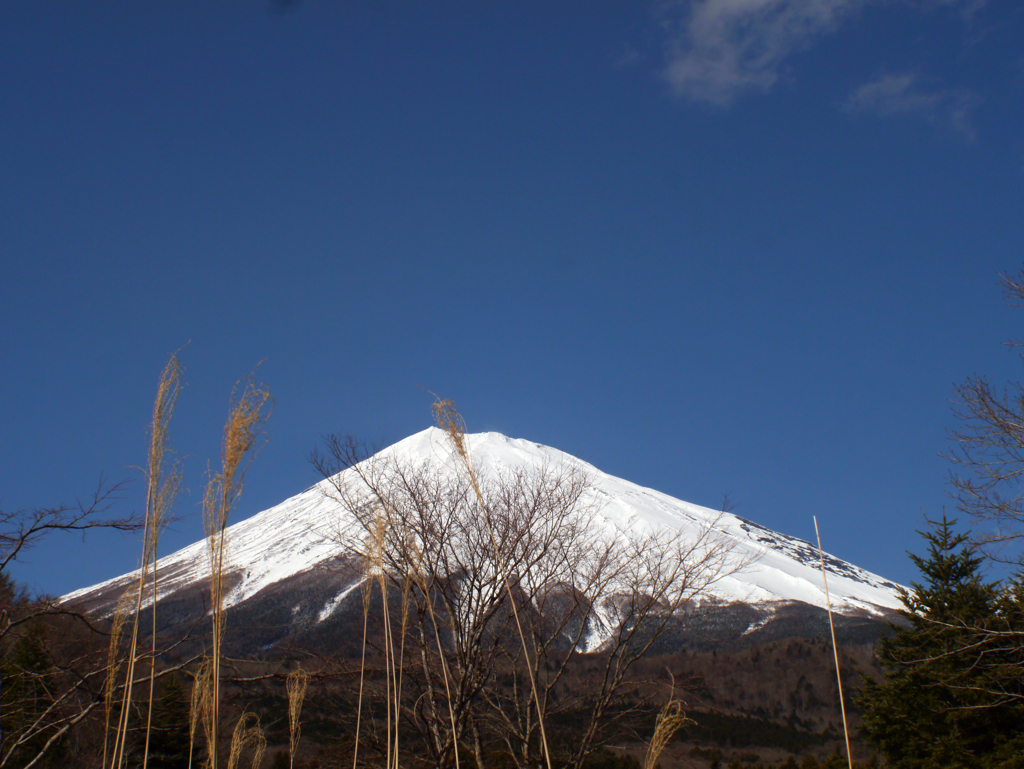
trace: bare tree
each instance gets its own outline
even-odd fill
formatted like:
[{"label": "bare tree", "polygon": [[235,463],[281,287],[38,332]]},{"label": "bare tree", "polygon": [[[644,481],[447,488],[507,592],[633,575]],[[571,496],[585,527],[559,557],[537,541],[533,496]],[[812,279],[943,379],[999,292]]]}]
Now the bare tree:
[{"label": "bare tree", "polygon": [[[193,667],[199,656],[183,659],[176,656],[190,644],[200,620],[190,627],[178,628],[175,636],[157,638],[157,536],[168,520],[181,479],[177,464],[166,462],[168,425],[181,384],[181,364],[173,355],[161,375],[153,413],[148,461],[144,473],[148,483],[145,516],[104,517],[120,486],[101,486],[89,504],[0,514],[0,683],[2,687],[0,767],[27,767],[65,763],[59,752],[74,750],[76,764],[118,768],[137,761],[144,768],[148,762],[156,681],[173,672]],[[53,531],[85,531],[98,528],[143,532],[143,555],[138,577],[124,592],[112,617],[99,618],[47,598],[33,598],[17,588],[4,569]],[[220,572],[227,515],[241,491],[241,481],[262,424],[269,395],[262,387],[247,386],[234,398],[224,441],[224,470],[211,481],[206,502],[214,514],[214,600],[220,601]],[[215,604],[213,671],[219,672],[220,606]],[[143,648],[143,610],[149,608],[149,648]],[[217,716],[217,678],[213,682],[212,713]],[[216,766],[216,750],[210,749],[211,765]],[[146,699],[136,696],[141,688],[149,690]],[[211,730],[216,745],[216,719]]]},{"label": "bare tree", "polygon": [[97,697],[106,668],[102,661],[103,633],[99,626],[83,614],[55,603],[50,597],[34,595],[13,580],[8,568],[49,535],[61,532],[85,533],[96,528],[138,532],[143,525],[139,516],[107,517],[111,505],[118,499],[122,484],[101,483],[88,501],[54,507],[0,512],[0,704],[0,766],[32,767],[49,758],[62,741],[93,714],[102,699]]},{"label": "bare tree", "polygon": [[[123,698],[128,682],[112,682],[109,676],[123,666],[124,648],[113,661],[109,652],[112,630],[110,621],[93,618],[71,608],[32,598],[19,591],[10,579],[0,574],[0,599],[9,611],[4,624],[4,635],[0,643],[0,673],[2,677],[2,734],[0,738],[0,767],[19,767],[76,765],[100,767],[103,754],[103,713],[106,703]],[[193,665],[195,658],[175,659],[175,652],[190,639],[191,627],[179,638],[166,644],[157,652],[167,663],[155,670],[140,671],[132,681],[137,687]],[[145,700],[129,703],[135,722],[145,726]],[[132,730],[130,737],[135,749],[141,749],[142,726]]]},{"label": "bare tree", "polygon": [[[491,764],[489,756],[501,752],[517,766],[542,766],[548,758],[543,726],[563,714],[582,719],[582,727],[557,745],[559,764],[579,768],[605,737],[604,726],[636,705],[625,696],[635,688],[630,670],[686,607],[715,581],[735,568],[712,520],[691,538],[675,533],[622,533],[601,520],[591,478],[576,464],[508,467],[488,471],[458,460],[459,446],[453,446],[453,461],[415,464],[386,453],[367,456],[352,439],[328,437],[324,454],[314,454],[314,465],[330,481],[329,492],[345,512],[336,537],[364,566],[364,579],[377,581],[380,627],[368,641],[386,661],[384,675],[367,679],[368,694],[386,698],[394,713],[387,744],[375,746],[397,764],[398,733],[416,732],[427,748],[421,764],[438,767],[457,766],[460,751],[472,755],[479,768]],[[572,673],[584,656],[597,673],[583,677]]]},{"label": "bare tree", "polygon": [[0,572],[5,572],[11,564],[20,559],[43,538],[56,532],[85,532],[96,529],[111,529],[129,532],[141,530],[143,523],[142,517],[135,514],[121,517],[105,517],[112,504],[120,499],[123,483],[107,483],[102,478],[91,498],[86,501],[76,500],[75,504],[46,508],[21,509],[10,511],[0,510]]},{"label": "bare tree", "polygon": [[[951,495],[960,510],[969,515],[975,528],[970,540],[969,558],[977,551],[1014,572],[1009,580],[988,585],[964,580],[956,589],[984,594],[988,603],[985,613],[965,614],[965,608],[978,606],[964,599],[941,606],[942,613],[915,604],[913,620],[922,626],[920,637],[944,639],[942,645],[908,664],[927,666],[934,678],[928,685],[951,695],[947,711],[1015,708],[1022,698],[1021,661],[1024,657],[1024,386],[1019,381],[999,385],[984,375],[974,374],[955,387],[953,412],[960,425],[950,433],[951,447],[945,456],[952,464],[949,478]],[[1000,275],[1004,295],[1012,306],[1024,307],[1024,268],[1015,275]],[[937,529],[948,535],[946,518]],[[1007,341],[1009,347],[1021,347],[1024,341]],[[971,562],[980,571],[981,557]],[[955,539],[957,545],[967,537]]]},{"label": "bare tree", "polygon": [[62,532],[85,533],[99,528],[130,532],[142,529],[142,517],[135,515],[109,517],[110,507],[119,499],[123,484],[100,481],[92,497],[64,506],[0,511],[0,688],[3,712],[0,733],[0,765],[31,766],[46,757],[68,732],[87,718],[95,708],[93,687],[103,685],[89,674],[104,665],[97,663],[96,645],[90,642],[96,625],[79,613],[57,605],[49,597],[32,595],[13,581],[8,569],[49,535]]},{"label": "bare tree", "polygon": [[[961,510],[968,514],[978,527],[977,540],[989,556],[1000,562],[1024,566],[1024,464],[1024,387],[1019,382],[999,386],[984,375],[975,374],[955,388],[954,413],[962,425],[951,433],[952,447],[946,457],[954,464],[950,474],[951,494]],[[1004,293],[1014,306],[1024,306],[1024,268],[1018,275],[1001,275]],[[1022,346],[1021,340],[1006,343],[1014,347]]]}]

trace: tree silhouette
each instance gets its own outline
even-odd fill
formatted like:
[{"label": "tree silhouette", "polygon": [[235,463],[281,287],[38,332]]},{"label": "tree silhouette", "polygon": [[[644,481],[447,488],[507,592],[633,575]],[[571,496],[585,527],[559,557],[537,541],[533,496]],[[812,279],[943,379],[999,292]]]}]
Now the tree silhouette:
[{"label": "tree silhouette", "polygon": [[1017,643],[1005,643],[1003,632],[1013,632],[1012,624],[1019,621],[1019,602],[1014,608],[1015,591],[984,581],[981,571],[983,560],[965,534],[954,533],[955,522],[944,517],[922,535],[928,544],[927,556],[910,556],[924,578],[902,594],[904,625],[890,625],[894,633],[880,642],[876,651],[885,672],[883,681],[866,680],[858,697],[866,735],[886,756],[892,769],[946,769],[1012,766],[1004,762],[1011,742],[1021,745],[1020,726],[1024,712],[1018,666],[1011,680],[1005,674],[1020,663]]}]

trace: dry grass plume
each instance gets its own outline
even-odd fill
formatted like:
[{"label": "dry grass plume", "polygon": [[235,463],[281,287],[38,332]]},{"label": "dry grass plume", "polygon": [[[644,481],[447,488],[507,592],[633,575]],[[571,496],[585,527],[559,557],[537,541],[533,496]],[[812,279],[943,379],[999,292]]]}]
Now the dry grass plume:
[{"label": "dry grass plume", "polygon": [[235,727],[232,738],[227,769],[236,769],[243,752],[248,749],[251,753],[251,766],[255,769],[259,768],[266,746],[266,738],[257,715],[246,712],[239,719]]},{"label": "dry grass plume", "polygon": [[120,644],[123,627],[127,619],[129,607],[136,598],[134,589],[130,586],[122,594],[118,602],[112,619],[106,676],[104,690],[104,703],[105,709],[103,767],[107,767],[111,718],[114,710],[114,700],[117,687],[117,677],[122,663],[119,657]]},{"label": "dry grass plume", "polygon": [[683,703],[673,697],[674,691],[674,679],[673,686],[668,701],[659,713],[655,725],[655,729],[647,750],[643,764],[643,769],[654,769],[665,746],[675,733],[688,722],[692,723],[692,720],[687,718],[683,710]]},{"label": "dry grass plume", "polygon": [[513,615],[520,640],[524,659],[527,663],[526,669],[531,685],[532,695],[537,713],[537,719],[544,756],[547,769],[553,769],[544,721],[544,713],[531,663],[526,638],[509,580],[506,566],[501,555],[487,505],[479,484],[479,480],[466,439],[466,423],[451,400],[443,400],[435,396],[435,401],[432,405],[432,411],[436,424],[446,435],[453,452],[466,474],[476,497],[487,529],[497,569],[503,581]]},{"label": "dry grass plume", "polygon": [[150,685],[143,767],[147,764],[152,711],[156,656],[156,603],[157,593],[156,570],[157,545],[159,534],[166,522],[180,489],[181,471],[177,462],[165,467],[165,456],[168,450],[168,432],[170,420],[182,385],[181,378],[184,369],[176,356],[172,355],[161,374],[152,415],[148,459],[144,472],[147,482],[146,512],[143,535],[143,552],[138,584],[135,593],[135,620],[133,624],[121,710],[110,763],[110,767],[121,767],[125,760],[125,745],[127,737],[136,664],[141,657],[138,650],[139,620],[145,601],[147,583],[152,565],[152,648],[150,654]]},{"label": "dry grass plume", "polygon": [[216,769],[219,714],[220,651],[225,629],[224,604],[224,576],[227,546],[226,531],[230,515],[242,494],[245,473],[262,445],[263,427],[272,408],[272,399],[265,385],[256,385],[251,375],[237,384],[232,394],[228,420],[225,426],[221,457],[222,463],[221,471],[210,479],[204,495],[203,508],[210,562],[212,619],[211,720],[212,731],[208,747],[210,768]]},{"label": "dry grass plume", "polygon": [[290,766],[294,768],[294,762],[300,737],[300,715],[310,675],[300,667],[288,675],[286,683],[289,711],[289,751]]},{"label": "dry grass plume", "polygon": [[191,695],[189,721],[189,757],[188,768],[192,768],[196,733],[199,725],[202,725],[208,744],[210,740],[212,727],[210,721],[211,680],[212,666],[209,658],[205,657],[193,675],[193,685]]}]

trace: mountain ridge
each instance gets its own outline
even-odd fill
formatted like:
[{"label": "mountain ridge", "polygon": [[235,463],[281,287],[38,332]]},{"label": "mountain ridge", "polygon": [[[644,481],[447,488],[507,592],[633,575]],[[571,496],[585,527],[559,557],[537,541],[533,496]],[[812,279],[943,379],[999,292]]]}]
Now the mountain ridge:
[{"label": "mountain ridge", "polygon": [[[695,531],[710,524],[728,539],[738,558],[753,563],[742,571],[724,576],[710,588],[706,597],[721,603],[769,605],[797,602],[821,609],[827,606],[817,548],[809,542],[774,531],[748,519],[685,502],[606,473],[571,455],[533,442],[492,432],[465,435],[473,460],[485,475],[500,468],[556,466],[571,466],[584,471],[590,479],[587,502],[595,506],[600,524],[618,531]],[[347,601],[359,599],[355,589],[363,578],[351,564],[338,566],[345,512],[339,502],[330,496],[330,478],[228,528],[229,560],[226,607],[240,607],[286,583],[312,579],[311,574],[334,563],[333,592],[314,613],[317,623],[324,622]],[[901,605],[896,584],[831,555],[825,554],[832,608],[841,614],[886,618]],[[205,539],[159,559],[160,603],[200,588],[210,579]],[[376,454],[443,472],[457,472],[444,431],[429,427]],[[138,570],[67,594],[59,601],[109,614],[121,593],[139,578]]]}]

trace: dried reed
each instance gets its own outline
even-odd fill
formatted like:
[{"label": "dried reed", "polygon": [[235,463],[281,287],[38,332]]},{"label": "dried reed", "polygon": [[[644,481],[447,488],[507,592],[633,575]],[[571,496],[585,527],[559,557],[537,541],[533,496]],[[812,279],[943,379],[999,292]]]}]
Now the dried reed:
[{"label": "dried reed", "polygon": [[114,697],[117,686],[117,676],[121,663],[118,659],[118,654],[123,627],[128,615],[128,607],[136,597],[133,590],[130,586],[122,594],[116,606],[112,621],[107,669],[104,691],[105,714],[104,735],[104,749],[102,766],[106,767],[108,754],[110,722],[114,703]]},{"label": "dried reed", "polygon": [[[409,595],[413,583],[408,574],[404,574],[402,581],[402,590],[400,636],[399,654],[398,656],[395,704],[394,761],[394,768],[398,769],[399,725],[399,712],[403,680],[405,641],[407,632],[409,612]],[[407,532],[402,533],[402,540],[408,540]]]},{"label": "dried reed", "polygon": [[421,567],[422,555],[414,539],[409,543],[410,563],[410,569],[408,577],[415,581],[422,591],[432,625],[444,682],[452,732],[452,746],[454,757],[455,769],[460,769],[459,762],[456,726],[447,661],[445,657],[441,643],[437,620],[433,608],[433,602],[426,577]]},{"label": "dried reed", "polygon": [[194,674],[191,696],[189,722],[189,769],[192,765],[196,731],[198,726],[201,722],[209,742],[210,733],[209,716],[211,692],[211,679],[212,666],[209,658],[204,658]]},{"label": "dried reed", "polygon": [[243,751],[247,748],[252,750],[252,769],[258,769],[266,747],[266,740],[264,731],[260,726],[259,718],[256,714],[245,712],[239,719],[235,727],[232,737],[227,769],[235,769]]},{"label": "dried reed", "polygon": [[362,702],[364,690],[366,645],[369,607],[374,581],[378,585],[382,598],[385,668],[386,733],[385,766],[389,769],[397,769],[399,762],[400,710],[405,639],[409,608],[409,594],[412,584],[407,578],[402,582],[401,614],[399,650],[396,654],[393,628],[389,602],[389,575],[386,566],[388,533],[393,527],[391,518],[385,506],[379,503],[374,509],[364,554],[362,591],[364,614],[363,639],[353,766],[357,767]]},{"label": "dried reed", "polygon": [[375,511],[373,528],[371,532],[370,552],[371,558],[370,565],[379,585],[382,596],[385,645],[386,738],[386,768],[391,769],[393,762],[397,764],[397,751],[393,751],[392,715],[394,711],[394,729],[398,724],[398,698],[397,683],[395,679],[395,663],[394,648],[388,600],[388,578],[385,566],[385,554],[388,523],[385,511],[379,507]]},{"label": "dried reed", "polygon": [[466,423],[451,400],[441,400],[435,396],[436,400],[432,405],[432,411],[437,425],[446,435],[457,460],[465,471],[478,502],[487,529],[494,555],[495,564],[502,579],[507,593],[520,640],[537,714],[537,719],[545,761],[547,769],[552,769],[551,759],[544,722],[544,710],[541,703],[525,636],[508,576],[507,569],[500,551],[488,509],[482,493],[476,471],[466,439]]},{"label": "dried reed", "polygon": [[816,516],[813,516],[817,540],[819,549],[820,565],[826,596],[828,614],[837,675],[837,682],[840,701],[849,769],[853,769],[852,757],[843,694],[839,660],[834,627],[832,610],[825,572],[825,566]]},{"label": "dried reed", "polygon": [[122,705],[110,766],[120,767],[125,759],[125,747],[136,663],[139,659],[138,650],[139,621],[143,607],[149,568],[152,562],[154,578],[152,594],[153,633],[150,666],[150,688],[143,767],[147,764],[152,711],[156,656],[156,548],[159,535],[173,505],[180,487],[180,467],[176,464],[165,470],[164,458],[168,448],[168,427],[181,386],[182,364],[173,354],[161,374],[152,415],[148,460],[145,472],[147,483],[146,511],[143,536],[143,553],[136,596],[135,618],[133,625]]},{"label": "dried reed", "polygon": [[300,718],[301,710],[309,680],[309,674],[300,667],[287,676],[286,687],[288,698],[289,711],[290,747],[290,766],[294,768],[294,762],[300,735]]},{"label": "dried reed", "polygon": [[368,619],[373,584],[370,575],[369,563],[365,563],[364,567],[363,580],[360,587],[363,600],[363,631],[359,686],[357,705],[357,717],[353,755],[353,769],[357,767],[358,752],[361,722],[361,709],[364,690]]},{"label": "dried reed", "polygon": [[227,526],[230,514],[242,494],[245,473],[261,446],[262,430],[272,406],[272,399],[265,386],[255,384],[251,375],[236,385],[232,393],[228,419],[224,429],[221,472],[211,478],[206,488],[203,501],[204,521],[206,529],[211,576],[212,627],[210,721],[211,727],[208,764],[212,769],[216,769],[219,719],[219,690],[221,646],[225,628],[224,605],[224,578]]},{"label": "dried reed", "polygon": [[[687,718],[683,710],[683,703],[675,698],[670,694],[669,699],[657,717],[654,733],[648,746],[643,765],[643,769],[654,769],[665,746],[677,730],[692,720]],[[674,693],[674,679],[672,689]]]},{"label": "dried reed", "polygon": [[[157,651],[158,550],[159,534],[165,526],[180,490],[182,475],[180,464],[176,462],[156,486],[155,496],[152,503],[153,521],[149,529],[149,555],[152,565],[151,610],[151,642],[150,671],[145,744],[143,756],[143,769],[148,766],[148,755],[152,724]],[[164,424],[159,437],[160,446],[156,445],[157,438],[155,429],[151,454],[150,477],[160,477],[162,473],[161,467],[166,443],[166,424],[173,406],[173,401],[166,414],[159,415]],[[158,419],[154,413],[154,423]],[[174,399],[178,396],[175,390]]]}]

